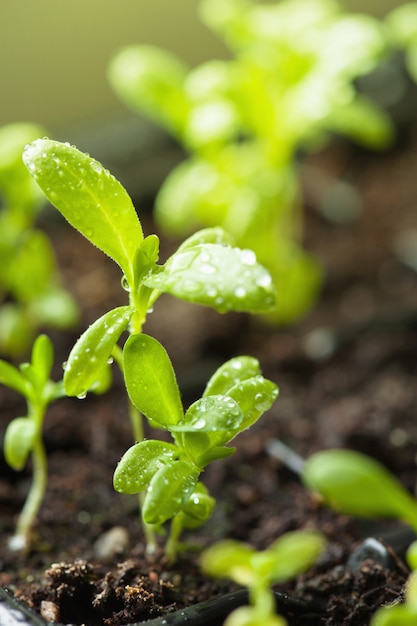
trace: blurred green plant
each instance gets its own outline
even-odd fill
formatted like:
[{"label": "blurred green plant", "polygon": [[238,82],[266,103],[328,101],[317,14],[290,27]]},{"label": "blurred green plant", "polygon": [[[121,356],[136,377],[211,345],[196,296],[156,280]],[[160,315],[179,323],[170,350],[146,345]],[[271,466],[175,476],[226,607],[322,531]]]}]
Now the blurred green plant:
[{"label": "blurred green plant", "polygon": [[4,438],[4,453],[6,462],[15,470],[19,471],[24,468],[30,455],[32,460],[33,481],[24,506],[20,514],[14,535],[10,541],[10,547],[15,550],[27,549],[30,545],[31,533],[33,525],[43,500],[47,482],[47,462],[45,449],[42,437],[42,431],[45,414],[49,405],[65,395],[62,380],[56,383],[50,379],[54,356],[54,350],[51,340],[45,335],[39,335],[33,345],[31,363],[23,363],[17,368],[5,361],[0,360],[0,383],[19,393],[26,399],[27,407],[27,416],[14,418],[7,427]]},{"label": "blurred green plant", "polygon": [[250,606],[241,607],[233,611],[225,621],[224,626],[286,626],[287,622],[282,616],[276,615],[274,594],[270,588],[272,584],[287,581],[310,568],[315,562],[323,551],[325,544],[324,537],[318,532],[306,530],[299,530],[285,533],[267,549],[259,552],[247,544],[232,540],[225,540],[213,545],[204,551],[201,557],[201,567],[206,574],[218,578],[227,578],[249,589],[249,596]]},{"label": "blurred green plant", "polygon": [[19,356],[27,351],[40,327],[47,326],[65,329],[74,325],[78,318],[78,309],[73,299],[60,285],[54,253],[50,242],[45,233],[33,226],[42,207],[44,196],[22,163],[22,152],[25,145],[45,133],[41,127],[27,123],[15,123],[0,128],[0,352],[7,356]]},{"label": "blurred green plant", "polygon": [[385,148],[392,139],[392,126],[386,114],[353,88],[354,79],[371,71],[388,50],[383,24],[369,16],[344,14],[334,0],[285,0],[279,3],[263,4],[248,0],[203,0],[200,12],[203,22],[223,38],[232,53],[229,60],[210,60],[191,70],[171,53],[148,45],[130,46],[115,56],[109,67],[109,79],[114,89],[129,106],[147,116],[170,132],[189,153],[189,157],[169,174],[156,199],[155,214],[160,227],[170,235],[179,236],[204,226],[220,225],[236,238],[237,245],[254,250],[259,260],[269,269],[280,292],[278,307],[271,316],[276,322],[289,323],[304,315],[315,300],[321,284],[321,270],[317,261],[303,249],[302,214],[296,155],[302,150],[314,150],[325,142],[331,133],[341,133],[373,148]]}]

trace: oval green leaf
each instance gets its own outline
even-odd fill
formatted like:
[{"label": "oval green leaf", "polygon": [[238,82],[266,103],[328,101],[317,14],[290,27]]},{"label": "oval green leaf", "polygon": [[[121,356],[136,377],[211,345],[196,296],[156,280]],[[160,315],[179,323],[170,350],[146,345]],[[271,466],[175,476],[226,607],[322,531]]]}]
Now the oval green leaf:
[{"label": "oval green leaf", "polygon": [[312,455],[305,463],[302,473],[302,480],[308,488],[320,494],[328,505],[345,514],[363,517],[383,517],[404,519],[417,529],[417,503],[399,482],[377,461],[360,453],[349,450],[325,450]]},{"label": "oval green leaf", "polygon": [[268,548],[263,554],[271,558],[267,564],[265,561],[266,571],[262,568],[259,574],[268,578],[271,583],[278,583],[291,579],[310,568],[316,561],[325,548],[326,543],[322,534],[316,531],[304,530],[296,530],[298,531],[288,532],[283,535]]},{"label": "oval green leaf", "polygon": [[37,432],[36,425],[34,421],[26,417],[17,417],[7,427],[4,440],[4,451],[6,462],[14,469],[20,471],[25,466],[28,456],[33,448]]},{"label": "oval green leaf", "polygon": [[239,584],[246,586],[251,586],[256,580],[256,575],[252,563],[252,559],[256,555],[256,551],[250,546],[234,540],[225,540],[213,545],[204,551],[201,557],[200,563],[203,571],[209,575],[218,578],[229,578]]},{"label": "oval green leaf", "polygon": [[233,387],[240,382],[258,375],[261,373],[258,360],[249,356],[240,356],[229,360],[220,366],[212,376],[208,382],[204,392],[204,396],[219,394],[226,394]]},{"label": "oval green leaf", "polygon": [[243,418],[243,414],[238,404],[231,397],[220,395],[202,397],[190,406],[182,420],[170,429],[174,432],[187,432],[210,433],[221,431],[232,432],[240,426]]},{"label": "oval green leaf", "polygon": [[129,448],[125,453],[118,464],[114,473],[113,481],[114,489],[119,492],[127,494],[134,494],[139,493],[147,488],[154,474],[162,468],[165,464],[170,463],[176,458],[178,451],[174,445],[159,441],[153,440],[147,440],[138,443]]},{"label": "oval green leaf", "polygon": [[141,413],[164,428],[170,428],[181,420],[183,416],[183,411],[180,394],[171,362],[165,349],[156,339],[142,333],[130,336],[125,345],[123,351],[124,373],[127,390],[131,401]]},{"label": "oval green leaf", "polygon": [[49,379],[53,364],[54,354],[54,350],[52,342],[48,336],[43,334],[38,336],[34,343],[32,351],[32,365],[38,376],[40,384],[44,386]]},{"label": "oval green leaf", "polygon": [[148,487],[145,498],[142,510],[142,515],[145,523],[159,525],[170,519],[180,512],[188,501],[196,486],[199,474],[196,470],[195,466],[185,461],[175,461],[162,467],[153,477]]},{"label": "oval green leaf", "polygon": [[184,300],[212,307],[221,312],[232,310],[237,311],[258,312],[267,311],[275,307],[276,292],[269,272],[257,262],[255,254],[250,250],[244,250],[216,244],[206,243],[186,249],[171,256],[163,267],[158,267],[147,276],[144,282],[147,286],[172,295]]},{"label": "oval green leaf", "polygon": [[97,161],[68,144],[46,139],[38,139],[26,147],[23,156],[24,163],[50,202],[57,208],[73,227],[80,231],[85,237],[115,261],[122,269],[130,284],[133,284],[133,260],[138,246],[143,238],[142,229],[130,197],[122,185]]},{"label": "oval green leaf", "polygon": [[16,391],[22,395],[22,396],[26,397],[29,392],[29,387],[27,379],[23,376],[19,370],[7,362],[0,359],[0,383]]},{"label": "oval green leaf", "polygon": [[264,412],[270,409],[278,395],[278,388],[273,382],[266,379],[263,376],[259,375],[239,383],[229,390],[228,394],[239,406],[244,416],[239,431],[246,429],[256,422]]},{"label": "oval green leaf", "polygon": [[128,306],[122,306],[109,311],[90,326],[78,340],[72,349],[64,369],[64,386],[66,394],[70,396],[83,396],[97,380],[101,379],[101,369],[105,367],[115,345],[123,332],[127,327],[134,310]]}]

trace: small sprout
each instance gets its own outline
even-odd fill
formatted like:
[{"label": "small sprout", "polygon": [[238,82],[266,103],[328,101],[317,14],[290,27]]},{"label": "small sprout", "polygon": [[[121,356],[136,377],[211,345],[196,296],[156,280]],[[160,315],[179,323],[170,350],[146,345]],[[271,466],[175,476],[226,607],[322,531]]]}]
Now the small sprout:
[{"label": "small sprout", "polygon": [[[126,452],[115,471],[114,488],[124,493],[140,493],[142,514],[149,550],[155,546],[153,531],[169,520],[175,520],[167,548],[171,559],[175,558],[178,537],[182,529],[204,523],[212,510],[212,501],[197,479],[208,462],[233,454],[233,449],[226,446],[238,433],[251,425],[271,406],[278,392],[275,384],[263,378],[258,363],[245,356],[224,365],[216,380],[210,381],[204,396],[184,412],[174,370],[164,347],[155,339],[141,332],[143,325],[156,300],[164,292],[187,301],[209,306],[223,312],[231,310],[255,312],[274,309],[276,290],[269,273],[258,261],[252,250],[233,247],[230,236],[220,228],[208,228],[193,235],[162,265],[158,265],[159,240],[156,235],[144,236],[141,224],[130,198],[123,186],[98,162],[70,145],[46,139],[38,139],[24,149],[23,160],[28,170],[50,201],[75,228],[119,265],[122,273],[122,285],[129,297],[129,303],[105,313],[84,332],[73,347],[64,368],[64,388],[67,395],[84,398],[88,391],[104,392],[111,383],[110,367],[113,358],[123,373],[130,402],[130,415],[136,444]],[[151,440],[144,441],[140,412],[146,417],[150,425],[170,431],[174,444]],[[176,80],[175,75],[156,78],[161,86]],[[126,330],[130,334],[122,350],[117,344]],[[159,68],[164,61],[158,55],[153,60]],[[20,427],[21,437],[29,435]]]},{"label": "small sprout", "polygon": [[14,535],[10,541],[10,548],[15,549],[28,549],[30,542],[30,534],[44,496],[47,480],[47,465],[46,456],[42,439],[42,430],[45,413],[50,404],[64,395],[62,381],[54,382],[49,379],[53,363],[53,346],[49,338],[45,335],[40,335],[36,340],[33,346],[31,363],[22,363],[18,369],[4,361],[0,360],[0,383],[18,392],[27,400],[27,416],[14,418],[7,427],[4,439],[4,452],[6,461],[13,470],[19,471],[24,468],[31,454],[33,463],[33,479],[32,486],[20,515]]},{"label": "small sprout", "polygon": [[266,550],[258,552],[253,548],[243,543],[232,540],[222,541],[205,550],[201,558],[201,567],[206,574],[218,578],[227,578],[248,588],[251,606],[240,608],[230,614],[226,621],[224,626],[285,626],[286,622],[283,618],[275,614],[275,602],[273,593],[270,588],[272,584],[286,581],[305,571],[314,564],[324,549],[325,541],[322,535],[317,532],[300,530],[284,534]]},{"label": "small sprout", "polygon": [[320,495],[329,506],[345,514],[363,517],[381,517],[402,519],[408,523],[417,531],[417,501],[405,489],[396,478],[377,461],[363,454],[349,450],[325,450],[312,455],[305,463],[302,470],[302,480],[308,488]]}]

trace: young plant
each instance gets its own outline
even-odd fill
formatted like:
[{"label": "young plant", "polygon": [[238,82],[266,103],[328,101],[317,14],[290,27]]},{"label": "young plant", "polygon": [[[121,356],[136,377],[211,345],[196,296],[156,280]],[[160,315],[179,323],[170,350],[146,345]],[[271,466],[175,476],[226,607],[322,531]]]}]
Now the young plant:
[{"label": "young plant", "polygon": [[[23,159],[28,169],[51,202],[76,229],[117,263],[123,272],[122,283],[129,296],[129,304],[108,311],[87,329],[74,346],[65,365],[64,386],[67,395],[83,398],[90,389],[108,384],[110,362],[115,359],[123,372],[131,401],[131,415],[134,435],[147,462],[131,488],[137,493],[147,488],[143,516],[146,523],[160,526],[164,521],[181,513],[174,526],[186,526],[191,518],[207,517],[208,504],[197,478],[205,463],[231,453],[224,446],[237,432],[254,421],[276,394],[275,386],[262,378],[253,364],[249,369],[253,375],[242,378],[226,374],[226,380],[242,384],[231,390],[236,396],[230,397],[219,380],[215,391],[184,415],[172,367],[164,348],[154,339],[142,333],[142,327],[157,298],[164,292],[191,302],[211,306],[221,312],[232,310],[257,312],[274,308],[276,291],[269,274],[257,261],[254,252],[231,247],[229,236],[219,228],[206,229],[193,235],[162,265],[157,265],[159,242],[157,235],[145,236],[129,195],[119,182],[98,162],[69,145],[45,139],[39,139],[25,148]],[[138,409],[146,416],[150,423],[169,430],[174,436],[175,444],[145,441]],[[122,481],[115,480],[119,489],[130,492],[127,460],[121,466],[126,474]],[[166,493],[161,486],[170,478],[173,497],[165,500]],[[125,330],[131,334],[122,351],[117,343]],[[204,512],[192,513],[193,505],[206,500]],[[148,532],[148,544],[152,546],[152,535]],[[203,412],[207,412],[207,423],[203,419]],[[245,361],[239,362],[237,371]],[[268,389],[268,402],[264,397]]]},{"label": "young plant", "polygon": [[232,612],[226,620],[223,626],[286,626],[287,622],[283,617],[276,615],[274,594],[270,588],[272,584],[284,582],[296,576],[311,567],[323,551],[325,544],[323,536],[317,532],[304,530],[285,533],[266,550],[258,552],[248,545],[234,540],[228,540],[217,543],[203,552],[201,559],[201,567],[206,574],[219,578],[227,578],[249,589],[250,606],[239,608]]},{"label": "young plant", "polygon": [[21,154],[25,145],[45,132],[35,124],[9,124],[0,129],[0,353],[10,356],[17,356],[27,351],[33,341],[39,327],[47,325],[63,329],[74,325],[78,316],[78,310],[72,298],[60,285],[53,249],[48,237],[40,230],[33,227],[43,203],[43,195],[22,163]]},{"label": "young plant", "polygon": [[179,533],[184,528],[194,528],[206,521],[211,514],[214,503],[199,479],[200,474],[210,462],[230,456],[236,449],[226,446],[238,433],[250,427],[273,403],[278,393],[276,385],[263,377],[257,360],[246,356],[234,358],[222,365],[209,380],[202,397],[191,405],[185,413],[182,406],[173,368],[165,350],[155,339],[144,334],[131,336],[127,341],[124,350],[124,370],[127,389],[132,403],[154,425],[170,432],[174,443],[167,443],[155,440],[146,440],[135,444],[123,456],[114,474],[114,486],[117,491],[132,494],[146,491],[142,508],[142,515],[145,523],[158,528],[168,520],[172,520],[170,538],[166,547],[166,552],[171,561],[175,560]]},{"label": "young plant", "polygon": [[325,450],[312,455],[304,464],[301,474],[304,484],[311,490],[319,494],[327,505],[342,513],[355,516],[374,518],[381,517],[399,519],[404,520],[417,531],[417,500],[411,496],[396,478],[377,461],[363,454],[349,450]]},{"label": "young plant", "polygon": [[201,5],[201,16],[205,23],[222,37],[231,52],[230,60],[210,60],[191,70],[172,53],[147,45],[129,46],[114,57],[109,69],[109,78],[114,89],[127,104],[163,127],[181,143],[191,156],[170,173],[156,199],[156,217],[166,233],[176,236],[204,227],[220,226],[232,234],[239,246],[254,250],[259,261],[269,269],[277,286],[282,290],[278,306],[270,317],[285,324],[301,317],[315,300],[321,280],[319,263],[302,248],[302,217],[297,155],[322,145],[332,132],[342,133],[374,148],[385,147],[391,139],[392,129],[387,116],[354,88],[353,79],[370,71],[385,53],[387,46],[383,24],[368,16],[343,14],[333,0],[287,0],[267,4],[246,0],[205,0]]},{"label": "young plant", "polygon": [[33,468],[33,482],[25,503],[19,517],[15,533],[10,542],[10,548],[19,550],[29,547],[31,531],[43,499],[47,481],[47,461],[42,436],[42,430],[45,414],[49,405],[57,399],[64,396],[62,381],[54,382],[50,378],[54,354],[53,346],[49,338],[45,335],[39,335],[33,346],[31,363],[22,363],[18,369],[5,361],[0,360],[0,383],[18,392],[27,400],[27,416],[14,418],[7,427],[4,439],[4,453],[6,461],[12,469],[22,471],[31,455]]}]

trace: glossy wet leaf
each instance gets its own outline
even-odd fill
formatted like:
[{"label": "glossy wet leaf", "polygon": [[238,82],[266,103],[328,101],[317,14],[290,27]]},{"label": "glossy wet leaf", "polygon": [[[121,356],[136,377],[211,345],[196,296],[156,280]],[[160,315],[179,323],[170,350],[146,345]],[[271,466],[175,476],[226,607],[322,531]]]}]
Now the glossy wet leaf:
[{"label": "glossy wet leaf", "polygon": [[177,425],[171,427],[172,432],[193,432],[210,433],[220,431],[224,431],[228,432],[239,428],[243,418],[243,414],[238,404],[234,400],[227,396],[219,395],[203,397],[190,406],[185,415]]},{"label": "glossy wet leaf", "polygon": [[146,489],[155,473],[161,469],[166,464],[170,464],[176,457],[178,452],[174,445],[159,441],[153,440],[145,440],[134,445],[127,450],[118,464],[114,473],[113,484],[116,491],[127,494],[133,494],[138,493]]},{"label": "glossy wet leaf", "polygon": [[14,470],[22,470],[26,463],[29,455],[33,448],[37,432],[37,427],[34,421],[26,417],[14,418],[7,427],[4,440],[4,453],[6,461]]},{"label": "glossy wet leaf", "polygon": [[203,395],[206,396],[218,394],[226,394],[233,387],[240,382],[253,377],[261,373],[258,360],[249,356],[238,356],[222,364],[211,377],[207,384]]},{"label": "glossy wet leaf", "polygon": [[163,466],[153,477],[149,485],[145,498],[142,511],[143,518],[146,523],[151,524],[159,525],[170,519],[180,512],[191,496],[197,483],[199,473],[196,471],[195,466],[185,461],[178,460]]},{"label": "glossy wet leaf", "polygon": [[27,146],[23,154],[24,163],[51,203],[59,210],[72,226],[78,230],[90,241],[117,262],[132,285],[133,283],[133,260],[138,246],[143,238],[142,229],[131,200],[123,186],[98,162],[70,145],[46,139],[40,139]]},{"label": "glossy wet leaf", "polygon": [[132,308],[128,306],[121,306],[110,311],[98,319],[83,333],[74,346],[65,365],[64,374],[64,384],[67,395],[72,396],[83,396],[100,376],[101,369],[105,366],[111,355],[113,349],[122,334],[127,328],[133,312]]},{"label": "glossy wet leaf", "polygon": [[170,294],[184,300],[212,307],[222,312],[230,310],[255,312],[270,310],[275,304],[275,290],[269,273],[264,267],[257,263],[255,254],[251,251],[209,243],[197,245],[174,254],[163,267],[159,267],[146,278],[144,282],[148,286]]},{"label": "glossy wet leaf", "polygon": [[306,462],[303,468],[302,477],[303,481],[308,488],[320,494],[328,505],[345,514],[367,517],[384,517],[404,519],[417,529],[417,503],[394,476],[377,461],[360,453],[349,450],[326,450],[312,455]]},{"label": "glossy wet leaf", "polygon": [[48,336],[42,334],[35,340],[32,351],[32,364],[37,373],[40,386],[44,386],[49,379],[53,365],[54,353],[53,345]]},{"label": "glossy wet leaf", "polygon": [[179,423],[183,416],[183,411],[180,394],[171,362],[165,348],[155,339],[141,332],[141,334],[130,336],[125,345],[123,351],[124,373],[127,390],[132,402],[141,413],[161,426],[169,428]]},{"label": "glossy wet leaf", "polygon": [[215,504],[215,499],[210,496],[207,489],[203,483],[198,482],[192,494],[180,513],[182,526],[183,528],[192,529],[198,528],[203,523],[211,517]]},{"label": "glossy wet leaf", "polygon": [[266,379],[263,376],[259,375],[237,384],[228,391],[228,395],[237,402],[244,416],[239,430],[243,430],[249,428],[252,424],[256,422],[263,413],[270,409],[278,395],[278,388],[273,382]]}]

